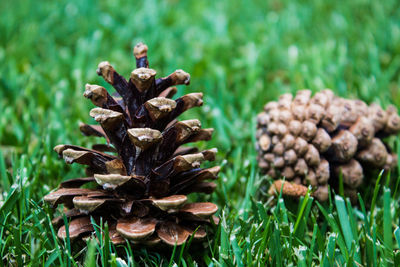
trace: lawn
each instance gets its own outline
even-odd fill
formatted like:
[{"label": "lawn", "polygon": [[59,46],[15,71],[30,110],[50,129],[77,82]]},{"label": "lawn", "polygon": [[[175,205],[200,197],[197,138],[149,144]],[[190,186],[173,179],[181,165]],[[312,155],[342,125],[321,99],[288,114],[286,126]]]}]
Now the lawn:
[{"label": "lawn", "polygon": [[[307,195],[299,204],[279,198],[274,206],[266,192],[270,181],[258,171],[255,147],[255,117],[267,101],[276,100],[280,94],[308,88],[314,91],[330,88],[341,96],[379,103],[384,107],[391,103],[400,108],[400,2],[395,0],[375,1],[362,0],[346,1],[326,1],[322,0],[300,1],[281,0],[263,1],[224,0],[182,1],[177,0],[161,1],[77,1],[24,1],[0,1],[0,256],[0,266],[93,266],[97,263],[109,266],[358,266],[355,262],[368,266],[400,266],[400,238],[399,179],[397,170],[390,176],[368,176],[356,206],[340,195],[332,194],[328,203],[319,203]],[[106,242],[89,242],[87,247],[78,249],[58,239],[50,222],[54,211],[41,199],[63,180],[83,176],[83,168],[78,165],[66,165],[52,149],[58,144],[91,145],[93,139],[82,136],[78,128],[79,122],[90,122],[89,110],[94,107],[83,95],[85,83],[100,84],[109,88],[96,73],[97,63],[108,59],[126,78],[134,67],[132,48],[140,40],[149,46],[149,61],[160,77],[180,68],[191,74],[191,85],[179,88],[179,95],[191,92],[204,92],[204,107],[186,112],[180,119],[199,118],[204,128],[213,127],[215,131],[212,141],[199,144],[203,148],[218,147],[217,163],[222,166],[217,189],[210,199],[219,205],[220,226],[206,243],[208,247],[184,246],[168,251],[157,252],[135,246],[115,247]],[[394,142],[400,155],[400,143]]]}]

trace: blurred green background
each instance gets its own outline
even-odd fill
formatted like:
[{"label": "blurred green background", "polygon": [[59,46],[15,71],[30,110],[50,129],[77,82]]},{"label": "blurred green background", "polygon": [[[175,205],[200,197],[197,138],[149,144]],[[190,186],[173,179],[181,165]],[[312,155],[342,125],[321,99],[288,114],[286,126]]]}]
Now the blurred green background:
[{"label": "blurred green background", "polygon": [[[88,145],[93,141],[80,135],[77,123],[93,121],[88,114],[93,105],[82,96],[85,83],[99,84],[111,89],[95,72],[99,61],[107,60],[123,75],[128,76],[134,67],[132,48],[140,40],[148,44],[150,67],[157,69],[158,77],[167,75],[180,67],[191,74],[191,86],[179,88],[179,94],[201,91],[205,94],[205,107],[186,113],[183,118],[200,118],[203,126],[216,128],[213,140],[203,146],[219,148],[218,161],[223,166],[219,186],[212,199],[223,208],[227,223],[202,260],[208,264],[226,263],[230,258],[233,265],[249,264],[269,259],[286,264],[298,261],[298,246],[311,245],[315,222],[306,223],[305,230],[311,235],[298,238],[299,242],[286,248],[286,254],[279,259],[259,244],[245,244],[252,227],[258,228],[262,223],[259,216],[253,213],[257,191],[257,181],[261,180],[255,161],[254,138],[255,116],[267,101],[276,99],[280,94],[306,88],[316,91],[329,87],[342,96],[360,98],[369,103],[374,101],[386,107],[389,103],[400,107],[400,2],[395,0],[375,1],[364,0],[344,1],[311,0],[307,1],[274,0],[266,1],[223,0],[183,1],[115,1],[0,1],[0,176],[0,198],[1,202],[0,249],[4,262],[11,258],[20,263],[35,265],[46,262],[57,265],[72,259],[73,255],[62,257],[62,241],[56,250],[42,197],[64,179],[84,175],[80,166],[66,166],[51,149],[58,144]],[[321,244],[308,254],[313,264],[321,264],[327,246],[325,237],[336,230],[328,227],[320,232]],[[396,255],[394,247],[382,248],[382,255],[391,254],[381,260],[393,263]],[[394,206],[389,206],[393,209],[390,234],[399,223]],[[356,242],[368,239],[368,232],[358,228]],[[269,216],[270,226],[281,223],[277,217]],[[268,242],[286,244],[285,238],[273,240],[268,235]],[[157,258],[164,263],[170,263],[168,256]],[[85,250],[73,260],[82,261]],[[392,196],[392,205],[396,205],[396,196]],[[247,226],[237,225],[241,219]],[[238,243],[224,242],[233,239]]]}]

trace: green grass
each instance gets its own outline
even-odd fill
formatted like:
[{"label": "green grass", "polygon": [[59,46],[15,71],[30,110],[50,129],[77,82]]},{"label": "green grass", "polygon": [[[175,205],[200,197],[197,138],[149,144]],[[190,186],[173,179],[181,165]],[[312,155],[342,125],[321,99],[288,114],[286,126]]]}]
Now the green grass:
[{"label": "green grass", "polygon": [[[385,106],[392,103],[400,108],[400,2],[395,0],[375,1],[364,0],[344,1],[313,0],[296,2],[287,0],[259,1],[230,0],[216,1],[158,1],[148,0],[135,4],[131,1],[44,1],[15,1],[0,1],[0,256],[0,265],[32,266],[93,266],[100,264],[111,266],[169,266],[190,266],[197,265],[220,266],[357,266],[356,261],[366,266],[400,266],[400,249],[398,171],[393,172],[391,180],[368,176],[358,206],[353,206],[339,195],[332,194],[328,203],[320,204],[308,196],[298,204],[280,198],[271,206],[265,192],[268,182],[258,173],[254,146],[255,116],[267,101],[276,99],[280,94],[306,88],[317,90],[331,88],[341,96],[361,98],[369,103],[373,101]],[[81,166],[68,166],[51,150],[56,144],[67,143],[85,146],[93,141],[79,134],[78,123],[91,121],[88,112],[93,106],[82,96],[85,82],[106,85],[95,73],[98,62],[108,60],[125,76],[135,67],[131,50],[137,41],[145,41],[149,47],[150,64],[163,76],[180,67],[192,75],[191,86],[179,88],[179,94],[201,91],[205,93],[205,107],[186,113],[183,118],[200,118],[204,127],[214,127],[216,131],[212,142],[200,145],[219,149],[217,162],[223,166],[217,188],[211,199],[220,205],[221,224],[206,248],[197,248],[192,244],[159,254],[133,246],[114,248],[99,227],[97,233],[101,242],[90,242],[86,248],[76,250],[73,243],[58,240],[50,222],[53,211],[43,203],[42,198],[63,180],[84,175]],[[399,142],[391,140],[400,150]]]}]

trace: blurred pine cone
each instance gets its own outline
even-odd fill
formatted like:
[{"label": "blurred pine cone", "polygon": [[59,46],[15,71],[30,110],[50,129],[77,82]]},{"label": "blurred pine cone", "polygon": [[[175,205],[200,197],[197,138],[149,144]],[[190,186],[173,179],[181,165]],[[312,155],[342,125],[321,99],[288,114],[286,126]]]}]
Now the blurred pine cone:
[{"label": "blurred pine cone", "polygon": [[[196,119],[183,121],[175,120],[181,113],[193,107],[201,106],[203,102],[201,93],[193,93],[185,95],[175,100],[170,99],[177,91],[174,85],[189,84],[190,75],[181,70],[177,70],[167,77],[155,79],[156,71],[148,67],[147,46],[140,43],[134,47],[137,68],[133,70],[128,81],[117,73],[108,62],[101,62],[96,72],[114,87],[118,94],[111,96],[104,87],[87,84],[84,96],[92,101],[98,107],[91,110],[90,114],[100,125],[81,124],[80,129],[85,136],[96,136],[105,138],[107,144],[94,145],[92,149],[71,145],[59,145],[54,149],[69,164],[76,163],[87,165],[86,173],[88,177],[69,180],[61,184],[59,189],[45,196],[44,200],[54,206],[64,204],[64,213],[69,221],[69,237],[73,239],[89,237],[94,231],[91,218],[97,223],[101,220],[108,223],[111,242],[117,244],[124,243],[126,239],[136,243],[151,245],[161,243],[182,245],[192,234],[195,239],[202,239],[206,236],[205,225],[219,221],[213,214],[218,210],[214,203],[187,203],[187,195],[194,192],[212,193],[217,184],[206,180],[215,180],[220,169],[218,166],[206,169],[200,167],[201,161],[214,161],[216,149],[198,152],[196,148],[181,146],[187,143],[210,139],[214,129],[201,129],[200,121]],[[61,216],[53,221],[59,227],[58,236],[63,239],[68,235]],[[96,185],[94,189],[80,188],[88,182]]]},{"label": "blurred pine cone", "polygon": [[[338,175],[342,175],[345,193],[349,196],[355,196],[358,188],[363,181],[365,171],[371,169],[393,169],[397,164],[397,156],[383,143],[382,138],[398,133],[400,129],[400,118],[394,106],[389,106],[386,111],[376,104],[368,105],[362,101],[346,99],[335,96],[332,91],[327,89],[317,93],[312,97],[311,90],[300,90],[294,98],[291,94],[285,94],[280,97],[278,102],[270,102],[265,105],[264,111],[257,115],[257,134],[256,132],[259,168],[274,179],[283,177],[287,180],[297,184],[310,185],[315,189],[314,196],[322,202],[328,199],[328,184],[338,186]],[[303,188],[298,186],[295,192],[305,192]],[[280,186],[281,182],[273,184]]]}]

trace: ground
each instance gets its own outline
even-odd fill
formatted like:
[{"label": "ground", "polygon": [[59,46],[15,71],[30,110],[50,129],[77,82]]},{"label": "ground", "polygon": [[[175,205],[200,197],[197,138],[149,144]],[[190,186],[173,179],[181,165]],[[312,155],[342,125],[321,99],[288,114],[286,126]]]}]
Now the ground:
[{"label": "ground", "polygon": [[[281,199],[273,206],[265,194],[269,179],[259,174],[255,157],[255,116],[267,101],[274,100],[282,93],[308,88],[314,91],[330,88],[341,96],[379,103],[385,107],[390,104],[400,106],[400,2],[395,0],[375,1],[362,0],[346,1],[244,1],[240,0],[168,1],[63,1],[15,1],[0,2],[0,194],[0,264],[19,266],[92,266],[96,263],[111,266],[166,265],[192,266],[196,264],[212,266],[343,266],[357,266],[354,262],[369,266],[400,266],[400,249],[398,171],[379,179],[378,174],[366,178],[360,203],[353,206],[340,195],[332,194],[329,203],[321,204],[307,196],[300,204]],[[78,122],[91,122],[88,112],[94,106],[82,96],[86,82],[106,85],[95,73],[99,61],[108,60],[126,77],[134,67],[131,49],[139,40],[148,44],[150,64],[162,77],[179,68],[191,73],[191,86],[179,88],[179,94],[203,91],[205,103],[203,108],[188,112],[182,118],[199,118],[203,126],[216,128],[213,140],[200,146],[219,148],[217,161],[222,167],[217,190],[210,199],[220,206],[221,225],[203,250],[188,246],[161,253],[134,247],[116,248],[107,243],[89,243],[87,248],[76,250],[68,243],[58,240],[50,223],[53,213],[51,208],[44,204],[42,198],[61,181],[83,175],[83,169],[76,165],[66,165],[52,149],[57,144],[89,145],[93,140],[80,135]],[[398,141],[392,143],[400,149]]]}]

